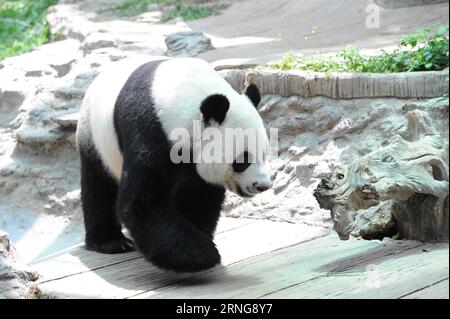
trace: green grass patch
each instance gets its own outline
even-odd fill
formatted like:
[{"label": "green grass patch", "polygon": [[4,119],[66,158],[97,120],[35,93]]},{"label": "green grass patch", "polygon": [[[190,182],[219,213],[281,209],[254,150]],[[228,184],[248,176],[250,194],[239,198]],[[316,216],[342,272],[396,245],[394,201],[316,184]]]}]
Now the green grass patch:
[{"label": "green grass patch", "polygon": [[119,15],[126,16],[133,16],[147,11],[148,5],[153,3],[165,6],[174,6],[174,8],[165,12],[164,13],[161,19],[164,22],[180,17],[187,21],[199,19],[220,13],[220,10],[215,8],[199,7],[194,5],[187,0],[125,0],[118,8]]},{"label": "green grass patch", "polygon": [[186,6],[176,5],[175,9],[164,13],[161,20],[164,22],[169,21],[178,17],[182,18],[186,21],[195,20],[207,17],[213,15],[221,13],[217,8],[203,7],[197,7],[188,5]]},{"label": "green grass patch", "polygon": [[147,6],[152,3],[156,3],[167,2],[169,1],[148,0],[126,0],[118,7],[118,11],[119,15],[126,16],[131,16],[139,14],[147,11]]},{"label": "green grass patch", "polygon": [[0,0],[0,60],[10,56],[16,55],[30,51],[36,46],[48,41],[49,30],[46,20],[46,11],[49,6],[57,3],[57,0]]},{"label": "green grass patch", "polygon": [[300,59],[295,52],[291,51],[282,58],[269,65],[270,68],[281,70],[308,70],[318,72],[343,72],[366,73],[388,73],[443,70],[449,66],[449,38],[448,36],[449,26],[445,25],[440,27],[434,32],[429,29],[422,30],[415,34],[402,38],[397,48],[391,52],[382,51],[380,55],[369,56],[363,55],[358,48],[350,47],[346,48],[333,56],[322,56],[303,59]]}]

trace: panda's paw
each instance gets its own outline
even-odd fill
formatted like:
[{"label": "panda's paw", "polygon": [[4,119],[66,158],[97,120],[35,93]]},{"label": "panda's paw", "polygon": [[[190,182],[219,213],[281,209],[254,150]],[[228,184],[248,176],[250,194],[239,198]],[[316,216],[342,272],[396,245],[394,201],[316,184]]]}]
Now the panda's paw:
[{"label": "panda's paw", "polygon": [[194,231],[190,236],[179,241],[175,245],[171,245],[171,250],[156,251],[150,259],[150,261],[160,268],[177,272],[196,272],[206,270],[220,264],[221,258],[219,253],[214,243],[206,236],[198,231]]},{"label": "panda's paw", "polygon": [[106,254],[116,254],[129,252],[135,250],[133,242],[129,239],[123,236],[122,237],[114,239],[86,243],[86,249],[91,250],[101,253]]}]

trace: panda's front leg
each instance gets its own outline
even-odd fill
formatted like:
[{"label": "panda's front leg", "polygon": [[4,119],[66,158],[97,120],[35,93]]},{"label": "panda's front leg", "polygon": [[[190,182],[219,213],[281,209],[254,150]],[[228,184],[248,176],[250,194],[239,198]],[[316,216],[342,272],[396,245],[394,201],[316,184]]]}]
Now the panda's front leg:
[{"label": "panda's front leg", "polygon": [[129,229],[137,247],[149,261],[161,268],[178,272],[188,272],[205,270],[214,266],[220,262],[220,256],[217,249],[211,239],[192,225],[184,220],[174,207],[172,200],[172,189],[176,180],[172,175],[174,170],[163,166],[168,164],[159,163],[154,159],[141,162],[125,162],[122,176],[119,187],[118,206],[119,214],[125,226]]},{"label": "panda's front leg", "polygon": [[223,187],[210,184],[204,181],[197,173],[194,166],[188,164],[183,167],[174,192],[173,201],[175,207],[187,221],[194,225],[199,230],[212,239],[214,234],[221,211],[223,202],[225,198],[225,190]]}]

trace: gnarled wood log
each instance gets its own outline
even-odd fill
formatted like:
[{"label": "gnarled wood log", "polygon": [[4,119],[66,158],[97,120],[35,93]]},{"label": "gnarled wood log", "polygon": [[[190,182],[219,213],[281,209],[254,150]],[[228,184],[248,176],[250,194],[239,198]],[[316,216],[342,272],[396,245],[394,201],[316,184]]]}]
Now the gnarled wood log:
[{"label": "gnarled wood log", "polygon": [[427,113],[419,110],[407,112],[408,124],[408,132],[402,136],[398,134],[385,141],[379,150],[362,157],[345,167],[338,168],[321,181],[314,194],[321,207],[330,210],[335,229],[342,239],[347,239],[352,236],[374,239],[399,234],[401,238],[428,241],[449,241],[449,210],[448,206],[449,186],[449,164],[448,159],[449,151],[448,140],[444,139],[434,128],[432,120]]}]

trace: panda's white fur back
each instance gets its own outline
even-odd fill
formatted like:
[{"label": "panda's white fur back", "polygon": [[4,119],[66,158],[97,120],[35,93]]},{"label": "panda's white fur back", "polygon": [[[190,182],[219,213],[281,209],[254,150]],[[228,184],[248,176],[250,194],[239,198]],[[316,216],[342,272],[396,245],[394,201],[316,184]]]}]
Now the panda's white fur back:
[{"label": "panda's white fur back", "polygon": [[[194,58],[179,58],[177,59],[167,59],[158,66],[152,83],[149,83],[157,114],[167,136],[176,128],[185,128],[191,131],[193,120],[201,120],[200,105],[205,98],[213,94],[221,94],[226,96],[230,102],[230,109],[223,124],[223,128],[229,127],[264,128],[262,120],[248,98],[244,95],[239,94],[205,61]],[[115,105],[118,95],[132,73],[141,65],[150,60],[146,60],[122,61],[114,64],[111,68],[100,74],[91,85],[87,91],[82,106],[80,123],[85,122],[91,135],[93,143],[105,166],[118,181],[122,173],[123,159],[120,149],[114,123],[114,113]]]},{"label": "panda's white fur back", "polygon": [[112,175],[119,181],[122,171],[123,161],[114,124],[114,109],[117,98],[122,88],[132,73],[142,64],[149,61],[149,59],[137,59],[135,60],[126,60],[115,63],[109,68],[98,75],[88,89],[85,95],[80,113],[80,122],[85,121],[92,139],[93,143],[104,165]]}]

